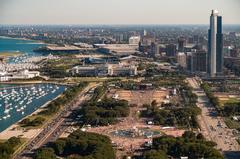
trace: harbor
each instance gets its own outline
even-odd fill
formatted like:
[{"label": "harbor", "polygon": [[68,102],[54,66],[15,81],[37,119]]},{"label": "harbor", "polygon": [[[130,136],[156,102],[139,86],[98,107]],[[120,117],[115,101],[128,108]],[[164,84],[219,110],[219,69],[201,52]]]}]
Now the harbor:
[{"label": "harbor", "polygon": [[45,104],[58,96],[62,93],[63,93],[66,88],[66,86],[51,84],[33,84],[29,85],[5,85],[7,86],[1,85],[0,88],[0,132],[1,132],[13,124],[19,121],[25,117],[31,114]]}]

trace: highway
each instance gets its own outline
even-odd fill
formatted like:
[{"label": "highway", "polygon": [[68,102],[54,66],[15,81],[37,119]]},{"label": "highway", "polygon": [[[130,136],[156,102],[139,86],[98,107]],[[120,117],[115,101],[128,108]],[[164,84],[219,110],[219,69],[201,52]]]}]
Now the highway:
[{"label": "highway", "polygon": [[[226,153],[233,152],[231,155],[234,156],[237,154],[232,154],[235,152],[239,152],[239,146],[234,135],[233,136],[232,130],[227,127],[224,121],[223,117],[218,116],[215,107],[214,107],[210,104],[208,99],[204,91],[200,88],[200,84],[196,78],[188,78],[187,81],[192,88],[193,88],[193,92],[198,96],[198,100],[197,105],[202,110],[202,114],[198,117],[200,126],[201,128],[201,132],[205,137],[207,139],[216,142],[217,144],[216,148],[225,154]],[[229,158],[236,158],[234,157],[226,157]]]},{"label": "highway", "polygon": [[64,110],[63,110],[57,114],[55,118],[49,123],[44,126],[42,131],[34,138],[29,141],[23,150],[14,156],[13,155],[13,159],[24,159],[33,158],[31,157],[35,150],[39,148],[49,142],[54,141],[59,138],[59,137],[68,127],[68,118],[65,118],[70,115],[73,110],[78,109],[81,104],[85,101],[89,100],[91,97],[87,92],[91,89],[92,89],[96,88],[97,84],[93,84],[91,85],[89,84],[74,100],[65,106]]}]

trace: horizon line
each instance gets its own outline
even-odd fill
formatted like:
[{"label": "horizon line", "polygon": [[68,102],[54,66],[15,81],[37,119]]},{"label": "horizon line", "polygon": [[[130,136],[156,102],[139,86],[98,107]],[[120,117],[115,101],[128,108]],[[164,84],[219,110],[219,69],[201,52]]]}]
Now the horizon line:
[{"label": "horizon line", "polygon": [[[25,24],[1,24],[0,22],[0,26],[8,25],[9,26],[29,26],[46,25],[50,25],[54,26],[52,25],[65,26],[127,26],[131,25],[133,26],[138,25],[145,26],[143,25],[148,26],[152,26],[156,25],[154,26],[165,25],[175,25],[173,26],[180,25],[210,25],[208,24],[200,24],[202,23],[196,24],[187,23],[179,24],[175,23],[177,24],[142,24],[138,23],[134,24],[59,24],[61,23],[57,24],[52,24],[48,23],[44,24],[45,23],[40,24],[42,23]],[[224,24],[224,23],[221,25],[240,25],[240,23],[230,23]]]}]

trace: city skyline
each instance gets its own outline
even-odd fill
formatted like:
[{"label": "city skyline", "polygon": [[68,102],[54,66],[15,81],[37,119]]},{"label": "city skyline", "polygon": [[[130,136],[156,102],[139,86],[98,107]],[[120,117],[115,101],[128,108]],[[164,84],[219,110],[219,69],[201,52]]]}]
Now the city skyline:
[{"label": "city skyline", "polygon": [[240,6],[240,2],[237,0],[215,0],[209,1],[205,0],[192,2],[192,0],[173,1],[173,0],[168,1],[160,0],[152,0],[151,2],[143,0],[135,0],[129,1],[125,0],[121,1],[113,0],[105,0],[93,2],[93,0],[88,1],[78,0],[73,0],[69,1],[63,0],[55,0],[49,1],[45,0],[39,1],[21,0],[21,4],[15,0],[1,0],[0,13],[0,24],[81,24],[105,24],[109,25],[118,24],[171,24],[208,24],[209,21],[207,17],[210,10],[215,9],[219,10],[220,14],[224,16],[224,24],[240,24],[240,20],[238,16],[240,12],[238,9]]},{"label": "city skyline", "polygon": [[239,8],[240,0],[106,0],[9,0],[0,0],[0,153],[0,159],[42,159],[69,158],[102,159],[146,159],[187,158],[192,159],[205,158],[228,159],[240,159],[240,27]]}]

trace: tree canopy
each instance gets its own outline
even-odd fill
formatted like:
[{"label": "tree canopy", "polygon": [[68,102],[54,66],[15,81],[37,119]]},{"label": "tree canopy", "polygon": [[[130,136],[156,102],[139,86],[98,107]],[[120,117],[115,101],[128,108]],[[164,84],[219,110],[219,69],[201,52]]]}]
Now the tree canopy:
[{"label": "tree canopy", "polygon": [[83,132],[79,130],[77,130],[71,134],[66,138],[59,139],[49,145],[49,147],[40,149],[36,151],[35,159],[43,159],[42,157],[46,156],[45,157],[44,159],[51,159],[56,158],[56,156],[72,159],[114,159],[115,157],[115,152],[111,144],[111,140],[106,136],[101,135],[94,133]]},{"label": "tree canopy", "polygon": [[195,133],[190,131],[186,131],[182,136],[183,137],[178,137],[176,138],[172,136],[164,136],[158,137],[153,139],[153,149],[149,151],[147,151],[143,154],[144,159],[167,158],[167,155],[171,156],[175,158],[179,158],[183,156],[187,156],[191,159],[208,158],[215,159],[223,159],[223,157],[215,148],[214,150],[214,146],[216,146],[216,143],[210,141],[206,141],[203,137],[203,136],[199,134],[195,134]]}]

